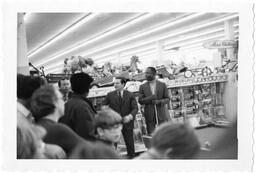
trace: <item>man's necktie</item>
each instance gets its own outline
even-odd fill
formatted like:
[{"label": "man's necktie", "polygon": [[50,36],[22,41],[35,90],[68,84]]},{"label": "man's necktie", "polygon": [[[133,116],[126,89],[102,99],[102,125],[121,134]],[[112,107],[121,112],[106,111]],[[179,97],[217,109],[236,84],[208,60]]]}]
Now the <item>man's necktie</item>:
[{"label": "man's necktie", "polygon": [[121,92],[120,91],[116,92],[118,93],[119,103],[123,103],[122,102]]}]

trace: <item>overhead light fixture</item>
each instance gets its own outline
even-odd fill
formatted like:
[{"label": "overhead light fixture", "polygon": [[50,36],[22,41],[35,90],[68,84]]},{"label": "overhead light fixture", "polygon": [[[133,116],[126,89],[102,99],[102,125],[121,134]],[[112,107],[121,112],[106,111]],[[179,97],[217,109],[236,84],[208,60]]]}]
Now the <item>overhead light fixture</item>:
[{"label": "overhead light fixture", "polygon": [[130,41],[134,39],[137,39],[139,37],[145,36],[152,33],[169,27],[175,25],[192,19],[200,16],[204,15],[204,13],[195,13],[197,14],[193,14],[189,16],[184,17],[179,20],[176,20],[163,25],[149,30],[141,33],[142,34],[134,34],[133,36],[129,36],[128,38],[115,42],[112,44],[108,44],[107,46],[103,47],[100,48],[92,51],[86,54],[85,56],[87,56],[108,48],[118,45],[122,43],[124,43],[128,41]]},{"label": "overhead light fixture", "polygon": [[[185,47],[181,47],[183,48],[180,50],[182,53],[187,53],[194,52],[198,50],[201,50],[208,51],[210,50],[205,48],[201,45],[203,44],[201,43],[191,46]],[[177,53],[178,52],[173,53],[175,52],[166,52],[166,51],[162,54],[168,55],[172,55]],[[224,38],[224,34],[223,36],[217,37],[214,39],[220,39]],[[239,35],[235,35],[235,38],[239,37],[237,36]]]},{"label": "overhead light fixture", "polygon": [[[98,49],[92,51],[82,56],[87,56],[94,53],[100,51],[98,50],[103,50],[109,48],[113,46],[118,45],[125,42],[139,37],[144,36],[153,32],[159,31],[160,30],[171,26],[179,23],[187,21],[200,16],[204,14],[205,13],[197,13],[192,15],[191,15],[187,17],[181,18],[180,20],[176,20],[168,23],[159,27],[143,32],[140,34],[135,34],[134,36],[130,36],[126,39],[118,41],[115,42],[104,47],[102,47]],[[39,66],[48,62],[61,56],[71,52],[83,46],[79,45],[77,46],[76,46],[67,50],[65,50],[61,53],[49,58],[48,60],[42,62],[37,64],[37,67],[39,64]],[[156,13],[151,13],[154,14]]]},{"label": "overhead light fixture", "polygon": [[73,51],[89,44],[103,38],[108,36],[121,30],[127,27],[135,24],[142,21],[147,19],[153,16],[155,14],[147,13],[143,13],[139,15],[132,19],[130,19],[127,21],[110,29],[99,34],[97,34],[91,37],[85,41],[83,41],[83,43],[76,46],[72,48],[68,48],[68,49],[63,51],[63,52],[52,57],[48,59],[49,60],[43,63],[45,63],[52,60],[52,59],[56,59],[55,58]]},{"label": "overhead light fixture", "polygon": [[[151,50],[153,49],[145,51],[135,54],[137,55],[135,56],[138,56],[140,60],[141,58],[141,57],[151,54],[155,54],[156,53],[156,49]],[[131,56],[123,56],[119,59],[122,61],[125,61],[123,60],[128,59],[130,61]]]},{"label": "overhead light fixture", "polygon": [[[208,34],[224,30],[224,28],[220,28],[216,29],[204,32],[199,34],[194,34],[193,36],[185,37],[181,38],[183,39],[178,39],[174,41],[168,42],[167,43],[167,44],[172,43],[178,42],[181,41],[192,38],[197,37]],[[95,58],[98,59],[106,59],[108,58],[110,54],[114,54],[112,55],[116,54],[116,52],[112,52],[107,55],[100,57]],[[141,49],[143,50],[136,51],[139,52],[149,48],[150,47],[155,48],[152,46],[146,46],[148,47]],[[129,55],[131,55],[137,52],[135,51],[133,52],[128,52]],[[238,26],[238,24],[235,24],[234,27]],[[111,60],[113,59],[115,58],[111,58]]]},{"label": "overhead light fixture", "polygon": [[56,35],[45,43],[39,47],[33,50],[28,53],[28,58],[31,59],[32,57],[33,56],[42,50],[46,48],[52,44],[52,43],[57,41],[66,36],[72,32],[76,29],[78,28],[95,17],[98,14],[93,13],[89,13],[87,14],[77,21],[70,26],[65,29],[61,32]]},{"label": "overhead light fixture", "polygon": [[[174,47],[181,47],[185,45],[188,45],[189,42],[189,45],[192,44],[199,42],[203,42],[208,40],[213,39],[217,37],[223,37],[224,35],[224,33],[220,34],[218,34],[213,36],[199,39],[196,39],[192,41],[189,41],[178,44],[175,44],[167,47],[164,49],[170,49]],[[234,31],[234,33],[238,33],[238,31]]]},{"label": "overhead light fixture", "polygon": [[61,66],[65,67],[64,66],[64,62],[61,62],[54,64],[51,66],[45,66],[44,70],[47,70]]},{"label": "overhead light fixture", "polygon": [[[115,62],[119,62],[120,60],[123,64],[123,62],[130,61],[130,57],[128,56],[122,56],[124,57],[120,57],[120,59],[114,59],[116,58],[108,59],[108,63],[110,61]],[[143,56],[157,52],[155,50],[151,50],[151,51],[142,52],[137,54],[136,55],[140,58],[142,56]],[[102,63],[106,62],[102,60],[98,60],[98,61],[95,62],[97,63],[99,63],[104,62]]]},{"label": "overhead light fixture", "polygon": [[133,51],[121,52],[120,55],[121,57],[126,56],[131,56],[138,53],[145,51],[149,49],[155,49],[155,45],[148,45],[150,46],[146,46],[141,49],[138,49]]},{"label": "overhead light fixture", "polygon": [[199,37],[201,36],[210,34],[222,31],[224,31],[224,28],[219,28],[217,29],[216,29],[200,33],[199,35],[198,33],[191,35],[182,37],[182,38],[175,39],[170,41],[165,41],[164,44],[166,45],[171,44],[176,42],[180,42],[186,40]]},{"label": "overhead light fixture", "polygon": [[[117,50],[119,51],[114,51],[105,56],[113,55],[114,54],[118,52],[121,52],[125,50],[137,47],[157,41],[165,39],[169,37],[175,36],[180,34],[184,34],[184,33],[192,31],[198,29],[213,25],[217,23],[219,23],[230,19],[234,19],[234,18],[238,17],[238,14],[234,14],[230,15],[226,15],[225,17],[206,23],[187,29],[173,33],[168,34],[163,36],[154,38],[147,41],[130,46]],[[97,51],[104,49],[107,47],[111,47],[114,45],[110,45],[99,49],[97,49]],[[124,40],[119,41],[121,42],[117,42],[115,43],[119,44],[126,41],[126,39]],[[39,65],[43,64],[50,61],[51,60],[46,60],[48,61],[45,61],[40,64]],[[93,51],[89,53],[96,52],[96,50],[93,50]],[[94,58],[94,62],[95,61],[99,58]],[[141,35],[137,36],[140,37],[140,36]],[[52,58],[51,59],[52,61]]]},{"label": "overhead light fixture", "polygon": [[[159,36],[146,41],[144,41],[140,43],[134,44],[131,46],[126,47],[121,49],[117,51],[115,51],[105,54],[107,57],[109,54],[113,54],[117,52],[122,52],[122,51],[136,47],[142,46],[146,44],[148,44],[152,42],[159,41],[167,38],[170,37],[174,36],[188,32],[201,28],[212,25],[218,23],[237,17],[237,14],[235,14],[233,15],[227,16],[221,19],[204,24],[199,25],[193,28],[191,28],[174,33],[169,34],[162,36],[159,37]],[[103,48],[98,49],[93,51],[89,53],[88,52],[88,56],[90,54],[106,48],[107,47],[112,47],[113,45],[114,44],[110,45],[109,45]],[[115,46],[117,43],[119,44],[129,40],[129,39],[130,38],[126,39],[121,42],[119,42],[114,43]],[[95,60],[98,59],[96,56]],[[140,36],[141,35],[137,36],[140,37]]]},{"label": "overhead light fixture", "polygon": [[[210,39],[219,39],[223,37],[224,37],[224,33],[216,35],[215,35],[211,37],[201,38],[203,39],[198,39],[191,41],[184,42],[180,44],[177,44],[166,47],[166,49],[172,49],[174,47],[181,47],[180,50],[189,49],[195,47],[202,46],[202,42],[206,41]],[[149,52],[146,50],[150,49],[151,46],[148,46],[144,48],[133,52],[128,52],[131,53],[124,56],[120,55],[119,59],[121,60],[125,58],[128,58],[134,54],[138,55],[139,57],[140,53]],[[111,56],[103,57],[99,58],[99,60],[94,60],[96,64],[97,63],[101,63],[103,61],[110,61],[116,59],[117,59],[116,54],[111,54]],[[56,64],[58,65],[54,65],[50,67],[48,67],[45,69],[52,68],[53,68],[60,65],[61,64],[63,64],[63,62],[61,63]],[[164,51],[163,49],[163,53],[171,53],[171,51]],[[238,30],[234,30],[235,34],[239,33],[238,32]],[[153,45],[152,48],[154,48]],[[177,51],[172,51],[175,52]]]},{"label": "overhead light fixture", "polygon": [[[123,55],[123,53],[120,53],[120,58],[126,56],[131,56],[135,54],[139,54],[137,53],[143,52],[151,48],[152,49],[154,49],[154,46],[150,45],[150,46],[145,47],[141,49],[130,52],[127,52],[127,53]],[[110,60],[114,59],[116,57],[112,58],[111,59],[111,55],[113,55],[112,57],[117,54],[116,52],[112,54],[108,54],[106,57],[106,55],[101,57],[97,57],[96,60],[100,59],[98,60],[103,60],[108,59],[108,61],[110,56]]]},{"label": "overhead light fixture", "polygon": [[61,67],[57,67],[59,68],[55,68],[50,70],[45,70],[45,73],[49,74],[48,73],[60,72],[64,69]]}]

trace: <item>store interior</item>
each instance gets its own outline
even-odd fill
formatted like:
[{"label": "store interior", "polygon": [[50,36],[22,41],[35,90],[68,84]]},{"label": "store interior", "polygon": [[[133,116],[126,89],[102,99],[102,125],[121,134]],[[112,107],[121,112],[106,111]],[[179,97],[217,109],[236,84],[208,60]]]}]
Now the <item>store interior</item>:
[{"label": "store interior", "polygon": [[[29,75],[38,75],[43,77],[50,83],[58,86],[58,81],[64,77],[70,78],[73,73],[84,72],[90,74],[94,79],[93,85],[88,96],[97,110],[101,109],[101,104],[108,92],[115,90],[113,83],[115,77],[122,76],[128,79],[125,88],[136,95],[140,86],[145,80],[145,69],[150,66],[155,67],[160,80],[165,83],[168,89],[170,101],[166,106],[168,111],[169,120],[175,123],[188,123],[194,128],[199,140],[202,151],[210,151],[217,143],[223,134],[227,133],[236,122],[237,116],[237,93],[238,71],[239,13],[184,13],[179,13],[18,13],[18,52],[17,71],[22,74]],[[139,110],[134,121],[134,137],[136,153],[142,153],[149,148],[150,142],[145,125],[145,119],[143,113],[143,107],[138,103]],[[126,154],[126,148],[122,137],[116,149],[122,154]],[[232,153],[232,159],[237,159],[236,154]]]}]

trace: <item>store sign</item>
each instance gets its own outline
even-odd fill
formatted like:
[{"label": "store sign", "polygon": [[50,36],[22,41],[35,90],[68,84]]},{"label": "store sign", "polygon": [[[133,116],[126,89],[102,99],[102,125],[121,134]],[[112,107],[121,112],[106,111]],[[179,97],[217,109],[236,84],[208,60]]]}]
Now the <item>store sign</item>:
[{"label": "store sign", "polygon": [[182,79],[169,80],[167,83],[168,88],[177,87],[187,86],[196,85],[204,84],[209,83],[224,82],[228,80],[228,78],[226,74],[222,75],[214,75],[203,77],[186,78]]},{"label": "store sign", "polygon": [[232,40],[214,40],[203,44],[204,47],[210,49],[226,48],[234,48],[236,46],[236,42]]}]

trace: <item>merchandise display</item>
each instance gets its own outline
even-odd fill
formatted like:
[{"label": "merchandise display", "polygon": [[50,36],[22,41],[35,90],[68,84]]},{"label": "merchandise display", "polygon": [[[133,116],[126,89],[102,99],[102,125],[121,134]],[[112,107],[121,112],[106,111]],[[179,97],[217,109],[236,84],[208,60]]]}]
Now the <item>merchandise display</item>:
[{"label": "merchandise display", "polygon": [[[188,121],[193,127],[198,128],[207,126],[210,124],[216,124],[222,126],[229,124],[229,121],[225,118],[224,111],[223,95],[225,82],[227,82],[228,78],[227,74],[220,74],[216,75],[212,75],[203,77],[187,78],[178,79],[170,80],[164,80],[166,83],[168,88],[170,100],[168,107],[169,114],[171,118],[171,121],[183,123]],[[143,112],[143,108],[139,104],[140,110],[136,116],[136,121],[134,121],[134,131],[135,151],[138,152],[145,150],[146,146],[144,145],[143,136],[147,135],[145,119],[142,114]],[[91,89],[88,98],[92,101],[94,106],[99,110],[101,106],[105,96],[107,93],[114,90],[114,87],[107,87],[103,88]],[[141,82],[128,82],[126,85],[126,89],[135,93],[135,96],[138,92],[139,86],[143,83]],[[125,152],[125,144],[122,138],[117,148],[123,153]]]}]

